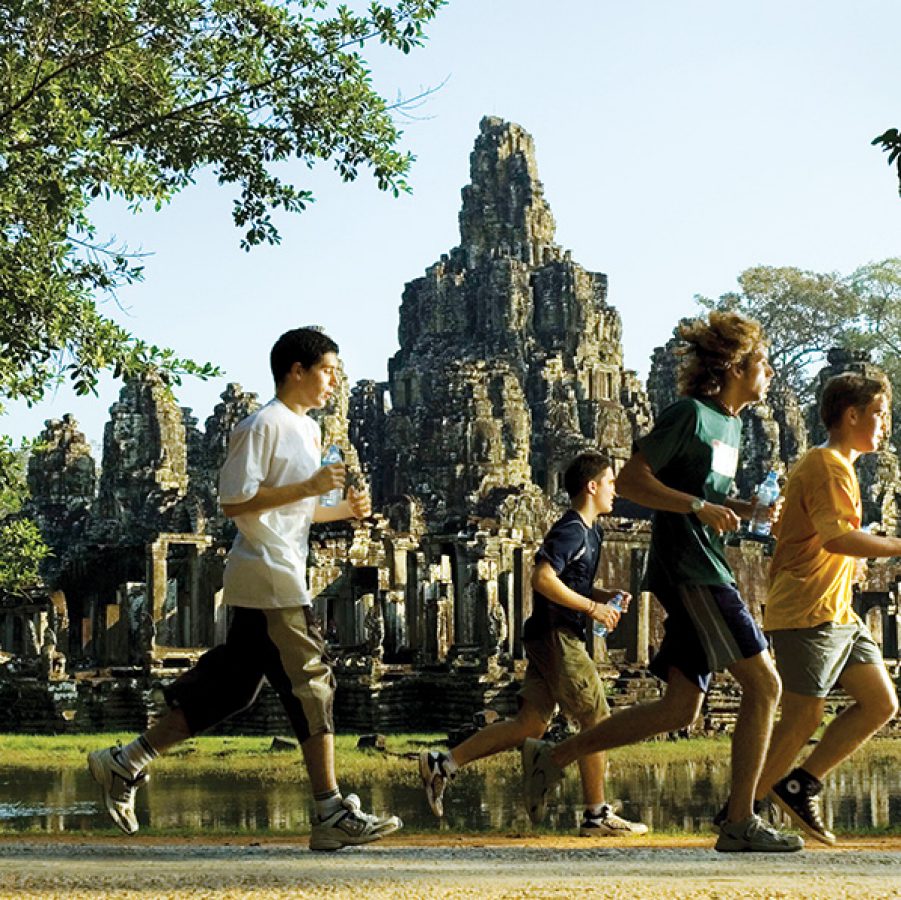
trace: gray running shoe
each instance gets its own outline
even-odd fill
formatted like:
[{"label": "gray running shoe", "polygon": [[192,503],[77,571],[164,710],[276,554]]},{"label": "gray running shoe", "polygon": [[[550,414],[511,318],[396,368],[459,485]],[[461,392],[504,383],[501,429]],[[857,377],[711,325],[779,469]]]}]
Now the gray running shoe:
[{"label": "gray running shoe", "polygon": [[137,790],[149,780],[149,774],[142,772],[135,776],[120,764],[115,747],[89,753],[87,759],[90,772],[94,779],[101,787],[106,808],[114,823],[124,832],[130,835],[136,833],[139,827],[135,812],[135,797]]},{"label": "gray running shoe", "polygon": [[342,799],[341,807],[329,817],[313,824],[309,845],[312,851],[335,851],[347,846],[362,845],[382,838],[402,828],[402,822],[396,815],[382,818],[361,811],[360,801],[356,794],[350,794]]},{"label": "gray running shoe", "polygon": [[[712,820],[712,829],[715,833],[719,833],[722,827],[728,820],[729,800],[723,806],[714,816]],[[763,800],[753,800],[753,811],[754,815],[761,815],[766,811],[767,803]]]},{"label": "gray running shoe", "polygon": [[419,760],[420,773],[428,803],[434,815],[440,818],[444,815],[443,800],[445,789],[454,776],[448,773],[445,763],[448,759],[448,755],[439,751],[424,750],[420,753]]},{"label": "gray running shoe", "polygon": [[799,776],[797,768],[773,786],[771,793],[774,803],[789,816],[792,821],[811,837],[827,845],[834,845],[836,841],[835,835],[828,830],[821,816],[818,795],[823,787],[822,783],[810,777]]},{"label": "gray running shoe", "polygon": [[722,852],[794,852],[803,849],[804,841],[800,836],[778,831],[770,826],[756,814],[736,824],[727,822],[720,827],[720,833],[715,845],[715,850]]},{"label": "gray running shoe", "polygon": [[604,804],[599,814],[594,816],[585,811],[582,818],[579,829],[579,835],[587,837],[623,837],[643,835],[648,832],[648,826],[640,822],[631,822],[617,815],[610,804]]},{"label": "gray running shoe", "polygon": [[521,751],[524,796],[528,814],[531,822],[538,825],[543,819],[546,812],[547,795],[563,782],[564,772],[549,758],[553,747],[551,743],[531,738],[527,738],[524,742]]}]

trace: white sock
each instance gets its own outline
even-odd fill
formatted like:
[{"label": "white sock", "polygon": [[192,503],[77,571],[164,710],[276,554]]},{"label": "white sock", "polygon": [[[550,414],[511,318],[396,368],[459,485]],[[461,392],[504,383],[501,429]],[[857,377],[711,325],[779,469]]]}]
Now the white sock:
[{"label": "white sock", "polygon": [[114,751],[115,756],[120,763],[133,777],[138,775],[148,764],[159,755],[143,734],[130,743]]},{"label": "white sock", "polygon": [[336,788],[329,792],[314,796],[315,809],[317,815],[320,820],[324,820],[341,808],[343,798],[339,789]]}]

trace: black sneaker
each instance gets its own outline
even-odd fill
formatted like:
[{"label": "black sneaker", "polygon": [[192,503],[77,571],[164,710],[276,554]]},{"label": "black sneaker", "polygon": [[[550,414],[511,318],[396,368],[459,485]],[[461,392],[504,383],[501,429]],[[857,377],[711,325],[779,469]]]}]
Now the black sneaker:
[{"label": "black sneaker", "polygon": [[[712,827],[713,831],[719,833],[724,825],[728,820],[728,814],[729,802],[728,798],[726,802],[723,806],[714,816],[712,822]],[[765,811],[766,804],[765,800],[753,800],[753,813],[758,816]]]},{"label": "black sneaker", "polygon": [[432,811],[439,818],[443,816],[443,796],[449,782],[455,776],[447,771],[448,754],[438,751],[425,750],[420,753],[419,760],[420,773],[427,800]]},{"label": "black sneaker", "polygon": [[837,839],[826,827],[822,819],[817,795],[822,791],[823,784],[802,769],[796,768],[772,787],[771,794],[776,805],[782,810],[807,834],[817,840],[828,845],[834,845]]}]

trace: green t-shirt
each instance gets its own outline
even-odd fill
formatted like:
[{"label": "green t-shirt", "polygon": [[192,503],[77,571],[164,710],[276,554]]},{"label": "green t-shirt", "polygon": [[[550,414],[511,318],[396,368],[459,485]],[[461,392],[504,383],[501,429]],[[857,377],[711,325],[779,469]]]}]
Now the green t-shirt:
[{"label": "green t-shirt", "polygon": [[[713,401],[685,398],[666,408],[660,415],[652,431],[636,442],[636,447],[647,461],[656,477],[667,486],[721,505],[732,490],[738,463],[742,419],[724,413]],[[718,584],[733,583],[735,579],[725,557],[723,538],[702,524],[696,515],[655,511],[647,579],[649,589],[681,584]]]}]

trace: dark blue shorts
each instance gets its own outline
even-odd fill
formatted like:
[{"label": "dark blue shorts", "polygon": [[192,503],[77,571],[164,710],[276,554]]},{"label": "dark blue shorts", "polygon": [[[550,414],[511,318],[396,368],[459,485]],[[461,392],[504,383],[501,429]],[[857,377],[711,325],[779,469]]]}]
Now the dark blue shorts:
[{"label": "dark blue shorts", "polygon": [[655,594],[667,613],[664,639],[650,667],[653,674],[665,681],[670,667],[674,667],[703,691],[707,692],[713,672],[725,669],[738,660],[754,657],[768,648],[766,638],[733,584],[698,585],[685,584],[655,590]]}]

